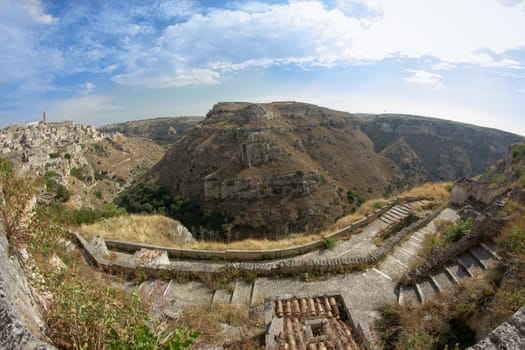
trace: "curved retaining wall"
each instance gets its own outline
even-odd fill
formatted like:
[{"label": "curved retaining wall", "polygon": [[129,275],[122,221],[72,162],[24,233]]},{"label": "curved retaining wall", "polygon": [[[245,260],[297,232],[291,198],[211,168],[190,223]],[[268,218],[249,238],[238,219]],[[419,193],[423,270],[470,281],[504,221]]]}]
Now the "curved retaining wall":
[{"label": "curved retaining wall", "polygon": [[360,268],[377,263],[396,245],[409,234],[425,226],[438,216],[441,211],[446,208],[448,204],[443,204],[428,216],[402,229],[389,240],[370,254],[365,256],[339,258],[321,259],[306,261],[298,261],[290,259],[286,259],[274,262],[232,262],[220,264],[195,263],[189,264],[182,262],[174,262],[168,265],[161,265],[143,266],[125,262],[117,262],[100,255],[89,243],[76,232],[69,232],[72,236],[85,250],[87,254],[97,266],[107,272],[142,278],[155,278],[170,279],[179,277],[188,278],[197,278],[208,275],[222,275],[236,277],[252,278],[258,276],[272,276],[295,275],[307,272],[313,274],[336,273]]},{"label": "curved retaining wall", "polygon": [[[142,249],[161,250],[166,251],[170,258],[202,260],[227,261],[252,261],[282,259],[288,258],[304,254],[324,247],[323,239],[309,243],[287,248],[267,250],[230,250],[218,251],[191,249],[172,248],[140,243],[134,243],[115,240],[106,240],[105,242],[108,249],[129,253],[134,253]],[[349,226],[325,236],[325,238],[338,238],[369,224],[397,204],[411,202],[424,199],[420,197],[408,197],[397,199],[389,202],[384,206]]]}]

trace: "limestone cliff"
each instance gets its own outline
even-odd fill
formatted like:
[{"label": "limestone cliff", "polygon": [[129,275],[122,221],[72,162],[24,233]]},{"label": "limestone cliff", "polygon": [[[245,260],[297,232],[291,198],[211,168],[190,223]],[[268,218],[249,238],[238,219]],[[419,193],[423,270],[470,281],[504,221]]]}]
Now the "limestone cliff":
[{"label": "limestone cliff", "polygon": [[264,104],[238,103],[218,103],[207,115],[204,121],[186,134],[149,173],[147,180],[166,186],[174,194],[182,195],[198,201],[206,211],[221,211],[233,218],[233,232],[241,232],[241,236],[252,235],[276,236],[298,231],[315,231],[321,229],[342,215],[346,204],[346,190],[350,189],[362,194],[377,194],[394,179],[403,180],[403,174],[393,161],[374,151],[374,146],[367,137],[348,120],[349,114],[303,103],[283,102]]},{"label": "limestone cliff", "polygon": [[107,125],[99,127],[100,131],[106,134],[111,134],[120,133],[129,137],[134,136],[149,138],[159,144],[171,144],[175,143],[177,139],[181,137],[189,130],[194,127],[197,123],[202,121],[203,117],[166,117],[162,118],[157,118],[125,122]]},{"label": "limestone cliff", "polygon": [[498,130],[444,120],[405,115],[386,115],[364,116],[361,128],[373,142],[376,151],[381,153],[399,165],[405,174],[410,184],[416,184],[428,181],[445,181],[474,176],[481,174],[489,166],[504,156],[510,144],[525,140],[521,136]]}]

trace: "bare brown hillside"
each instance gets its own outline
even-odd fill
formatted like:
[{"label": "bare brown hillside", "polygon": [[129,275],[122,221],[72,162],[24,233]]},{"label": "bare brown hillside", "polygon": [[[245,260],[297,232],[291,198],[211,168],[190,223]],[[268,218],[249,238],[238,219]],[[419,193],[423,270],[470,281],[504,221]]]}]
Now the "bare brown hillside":
[{"label": "bare brown hillside", "polygon": [[374,146],[368,137],[348,120],[348,114],[302,103],[284,102],[265,104],[237,103],[218,103],[207,115],[205,120],[187,133],[148,174],[147,180],[166,186],[172,192],[198,201],[207,212],[220,211],[233,218],[233,231],[245,236],[271,235],[276,236],[298,231],[318,231],[339,217],[350,207],[346,197],[347,189],[365,196],[379,195],[381,190],[390,184],[392,180],[402,181],[404,175],[393,161],[374,151]]}]

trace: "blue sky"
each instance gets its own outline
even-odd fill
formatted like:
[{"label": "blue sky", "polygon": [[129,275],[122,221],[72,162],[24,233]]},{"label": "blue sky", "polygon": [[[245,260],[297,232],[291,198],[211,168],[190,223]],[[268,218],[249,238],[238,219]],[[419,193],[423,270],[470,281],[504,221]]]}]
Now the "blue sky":
[{"label": "blue sky", "polygon": [[239,1],[155,0],[146,1],[80,0],[0,0],[0,126],[37,120],[45,110],[49,120],[69,120],[98,125],[121,121],[162,116],[203,115],[218,101],[248,101],[267,102],[279,100],[304,101],[351,112],[419,114],[503,129],[525,135],[525,0],[403,0]]}]

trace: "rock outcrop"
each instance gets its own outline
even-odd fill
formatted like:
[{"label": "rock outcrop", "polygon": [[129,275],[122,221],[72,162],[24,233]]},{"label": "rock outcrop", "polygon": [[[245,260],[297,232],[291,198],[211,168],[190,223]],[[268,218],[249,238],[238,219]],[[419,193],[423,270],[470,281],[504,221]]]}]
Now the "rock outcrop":
[{"label": "rock outcrop", "polygon": [[486,168],[504,156],[510,144],[525,140],[522,136],[494,129],[484,128],[466,124],[432,118],[404,115],[385,114],[363,116],[361,128],[374,143],[375,150],[392,160],[401,167],[410,184],[432,181],[446,181],[475,176],[484,172]]},{"label": "rock outcrop", "polygon": [[147,180],[163,185],[173,193],[197,200],[207,212],[219,211],[233,218],[233,232],[245,236],[278,236],[299,231],[318,231],[342,215],[347,205],[346,196],[347,188],[367,196],[369,191],[377,193],[390,183],[390,179],[397,178],[401,181],[403,176],[398,167],[391,161],[373,151],[373,145],[366,136],[346,120],[347,114],[304,103],[283,102],[267,104],[235,103],[219,103],[208,113],[204,121],[186,134],[148,174]]},{"label": "rock outcrop", "polygon": [[198,123],[202,121],[203,117],[166,117],[162,118],[158,118],[132,121],[128,122],[107,125],[99,127],[100,131],[107,134],[113,134],[120,133],[126,136],[133,137],[138,136],[148,138],[159,144],[173,144],[188,131]]},{"label": "rock outcrop", "polygon": [[35,300],[24,269],[16,256],[9,256],[9,245],[3,232],[0,232],[0,349],[21,350],[50,350],[55,348],[47,343],[45,332],[46,325],[40,309]]}]

